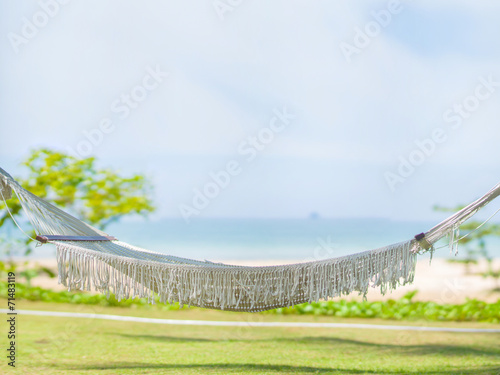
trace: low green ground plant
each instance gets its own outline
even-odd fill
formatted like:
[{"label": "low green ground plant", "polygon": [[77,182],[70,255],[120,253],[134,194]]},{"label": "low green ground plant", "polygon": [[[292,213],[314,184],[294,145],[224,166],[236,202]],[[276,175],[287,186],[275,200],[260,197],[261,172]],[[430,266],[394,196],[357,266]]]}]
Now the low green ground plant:
[{"label": "low green ground plant", "polygon": [[[473,299],[468,300],[462,304],[441,304],[433,302],[414,301],[417,292],[413,291],[407,294],[402,298],[396,300],[378,301],[359,301],[343,299],[302,304],[286,308],[280,308],[261,313],[264,314],[332,316],[346,318],[373,318],[393,320],[459,321],[500,323],[500,300],[494,303],[488,303]],[[182,307],[178,304],[162,304],[156,299],[156,304],[152,305],[148,303],[147,299],[139,298],[118,301],[112,293],[109,297],[104,295],[85,292],[67,291],[55,291],[19,283],[16,286],[16,298],[32,301],[108,306],[169,310],[177,310]],[[7,286],[6,282],[0,282],[0,297],[7,298]]]}]

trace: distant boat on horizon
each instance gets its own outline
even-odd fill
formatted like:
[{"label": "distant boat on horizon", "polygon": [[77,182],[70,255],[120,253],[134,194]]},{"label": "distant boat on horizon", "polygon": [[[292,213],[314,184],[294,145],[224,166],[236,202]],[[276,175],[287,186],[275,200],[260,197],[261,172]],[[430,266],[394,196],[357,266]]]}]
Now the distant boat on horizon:
[{"label": "distant boat on horizon", "polygon": [[316,212],[314,211],[309,214],[309,219],[314,220],[320,219],[322,217]]}]

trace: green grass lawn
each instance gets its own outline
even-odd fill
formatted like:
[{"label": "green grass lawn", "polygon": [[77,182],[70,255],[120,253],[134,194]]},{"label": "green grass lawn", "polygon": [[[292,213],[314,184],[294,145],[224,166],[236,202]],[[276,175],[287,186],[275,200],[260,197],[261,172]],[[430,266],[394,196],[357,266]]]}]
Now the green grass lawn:
[{"label": "green grass lawn", "polygon": [[[276,374],[500,374],[500,334],[440,333],[426,332],[335,329],[220,327],[178,326],[82,319],[26,316],[19,315],[17,328],[19,333],[17,367],[14,371],[6,366],[6,359],[2,360],[1,373],[38,374]],[[397,324],[386,320],[346,319],[323,316],[286,316],[221,312],[198,309],[171,311],[79,305],[18,301],[18,309],[84,312],[176,319],[259,321],[322,321],[356,323]],[[404,325],[426,325],[433,326],[498,328],[498,324],[476,323],[433,323],[403,322]]]}]

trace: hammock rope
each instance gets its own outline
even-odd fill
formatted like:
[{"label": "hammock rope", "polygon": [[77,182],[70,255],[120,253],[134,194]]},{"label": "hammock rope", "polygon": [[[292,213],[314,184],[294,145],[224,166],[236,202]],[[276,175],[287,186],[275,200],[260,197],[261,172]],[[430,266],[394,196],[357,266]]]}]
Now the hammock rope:
[{"label": "hammock rope", "polygon": [[161,302],[233,311],[244,311],[255,312],[346,295],[356,291],[365,297],[370,287],[379,288],[383,294],[396,288],[413,282],[418,254],[434,251],[434,243],[448,235],[452,246],[459,241],[458,230],[459,226],[500,194],[500,183],[478,199],[427,231],[409,240],[380,248],[337,258],[301,263],[261,267],[239,266],[187,259],[151,251],[127,244],[81,221],[24,189],[6,172],[0,168],[0,194],[7,199],[14,191],[36,232],[38,242],[55,244],[58,264],[58,281],[71,290],[95,290],[108,295],[113,292],[118,300],[137,297],[146,298],[152,304],[156,293]]}]

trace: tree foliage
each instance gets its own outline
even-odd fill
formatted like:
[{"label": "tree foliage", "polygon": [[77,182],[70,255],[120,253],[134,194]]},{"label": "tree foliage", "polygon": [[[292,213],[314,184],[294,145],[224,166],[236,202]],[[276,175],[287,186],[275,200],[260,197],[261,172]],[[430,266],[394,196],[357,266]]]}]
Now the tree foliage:
[{"label": "tree foliage", "polygon": [[[130,177],[123,177],[113,170],[97,168],[95,157],[79,159],[65,153],[43,148],[32,151],[29,157],[21,164],[29,169],[26,177],[15,177],[24,188],[64,209],[84,221],[101,229],[127,215],[146,215],[154,211],[152,197],[152,186],[143,175],[134,175]],[[17,196],[8,201],[9,208],[16,220],[21,217],[22,209]],[[10,216],[2,202],[0,206],[0,228],[10,220]]]},{"label": "tree foliage", "polygon": [[[486,272],[479,273],[485,277],[490,277],[495,278],[497,285],[500,279],[500,270],[493,270],[493,258],[488,251],[487,240],[488,237],[496,236],[500,237],[500,224],[488,222],[484,224],[482,222],[471,220],[473,221],[468,221],[460,226],[460,231],[461,237],[466,236],[466,237],[459,239],[459,245],[464,245],[466,256],[464,259],[456,260],[450,260],[453,262],[465,264],[466,275],[470,273],[470,264],[476,264],[480,258],[486,260],[488,268]],[[465,207],[466,206],[460,206],[453,208],[435,206],[433,210],[447,212],[455,212]]]},{"label": "tree foliage", "polygon": [[[483,225],[479,228],[482,222],[472,220],[468,221],[460,226],[460,232],[464,235],[468,236],[459,241],[459,244],[465,245],[470,244],[477,244],[482,241],[484,241],[484,238],[488,236],[500,236],[500,224],[496,223],[487,223]],[[435,206],[434,210],[438,211],[447,212],[456,212],[464,208],[465,206],[461,205],[454,208],[445,207],[439,206]]]},{"label": "tree foliage", "polygon": [[[466,246],[464,247],[474,253],[482,254],[487,256],[485,237],[494,236],[500,236],[500,224],[488,222],[482,225],[482,222],[471,220],[473,221],[468,221],[460,226],[460,231],[461,237],[468,235],[460,240],[458,244]],[[447,212],[457,212],[466,206],[460,206],[453,208],[435,206],[433,210]]]}]

